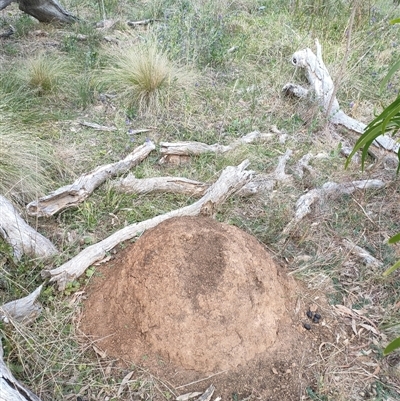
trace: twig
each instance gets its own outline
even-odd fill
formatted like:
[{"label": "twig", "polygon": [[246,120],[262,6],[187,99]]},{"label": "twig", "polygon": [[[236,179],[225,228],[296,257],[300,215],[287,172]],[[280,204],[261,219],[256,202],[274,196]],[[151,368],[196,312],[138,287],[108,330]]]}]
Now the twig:
[{"label": "twig", "polygon": [[189,384],[182,385],[178,387],[176,387],[176,390],[182,388],[187,387],[194,384],[205,381],[211,378],[216,376],[227,372],[229,370],[225,370],[214,374],[202,379],[193,382],[187,383]]}]

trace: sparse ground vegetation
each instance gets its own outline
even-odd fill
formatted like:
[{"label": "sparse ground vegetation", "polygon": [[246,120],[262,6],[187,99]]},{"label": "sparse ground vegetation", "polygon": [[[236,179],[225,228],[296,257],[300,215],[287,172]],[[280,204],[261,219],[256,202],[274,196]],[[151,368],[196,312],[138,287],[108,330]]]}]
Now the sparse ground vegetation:
[{"label": "sparse ground vegetation", "polygon": [[[285,98],[280,91],[288,81],[305,82],[305,78],[290,64],[291,55],[298,49],[313,47],[315,37],[322,43],[324,61],[334,80],[340,82],[337,97],[344,111],[365,124],[398,96],[400,72],[394,74],[381,92],[379,83],[400,56],[400,26],[389,26],[389,18],[400,17],[400,9],[396,2],[381,0],[361,1],[355,17],[348,60],[342,71],[341,65],[345,52],[352,1],[338,0],[261,0],[213,1],[163,0],[84,1],[66,0],[62,4],[82,21],[69,26],[57,27],[39,23],[19,11],[15,4],[0,12],[0,31],[15,26],[15,34],[0,41],[0,194],[14,201],[30,224],[54,242],[62,253],[50,266],[54,267],[124,226],[189,204],[194,200],[182,195],[130,195],[118,193],[106,183],[76,209],[68,209],[53,218],[38,221],[25,215],[23,207],[27,202],[72,181],[97,166],[121,159],[148,138],[156,142],[185,140],[226,144],[252,131],[268,132],[272,124],[288,136],[284,142],[279,135],[267,143],[246,144],[225,155],[207,154],[192,158],[188,165],[158,165],[159,151],[154,152],[134,170],[136,178],[172,175],[212,183],[224,167],[249,159],[254,172],[271,173],[287,149],[294,151],[285,171],[293,177],[267,193],[244,199],[235,197],[228,200],[217,214],[218,220],[236,225],[259,239],[282,265],[306,285],[310,293],[325,292],[331,305],[340,304],[360,311],[379,327],[379,337],[367,329],[358,333],[360,344],[369,344],[349,357],[346,344],[339,342],[328,356],[320,352],[319,373],[298,398],[304,400],[396,400],[400,393],[400,358],[397,352],[383,359],[383,347],[400,334],[400,269],[385,279],[381,274],[400,258],[400,244],[388,245],[387,240],[400,231],[400,188],[395,166],[368,156],[364,173],[359,163],[351,163],[347,170],[333,127],[328,127],[321,111],[311,100],[301,101]],[[82,279],[73,283],[61,294],[50,284],[42,292],[43,314],[31,327],[0,325],[5,357],[14,375],[46,401],[75,400],[78,395],[84,400],[147,400],[173,397],[166,386],[138,366],[130,382],[117,397],[125,371],[95,352],[75,327],[82,293],[96,269],[90,268]],[[285,239],[281,232],[292,219],[298,197],[328,181],[341,182],[379,177],[387,183],[383,189],[359,191],[320,203]],[[0,304],[28,294],[41,283],[42,263],[34,260],[12,261],[10,249],[0,240]],[[344,237],[368,251],[384,264],[372,270],[342,245]],[[324,155],[310,160],[311,169],[300,177],[294,169],[298,161],[307,153]],[[117,130],[101,132],[80,124],[88,120]],[[125,21],[137,21],[151,18],[149,25],[130,27]],[[357,139],[349,132],[339,132],[353,145]],[[128,135],[131,129],[152,128],[150,132]],[[369,359],[354,362],[364,351]],[[351,360],[355,363],[350,369],[344,368]]]}]

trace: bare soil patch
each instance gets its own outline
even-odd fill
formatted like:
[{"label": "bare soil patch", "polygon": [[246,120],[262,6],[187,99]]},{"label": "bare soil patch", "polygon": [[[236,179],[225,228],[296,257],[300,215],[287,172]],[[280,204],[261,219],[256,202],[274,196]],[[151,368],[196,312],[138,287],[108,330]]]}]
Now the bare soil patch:
[{"label": "bare soil patch", "polygon": [[[282,268],[277,266],[261,244],[252,236],[235,227],[206,218],[183,217],[168,220],[146,233],[134,244],[128,244],[110,261],[99,268],[97,276],[89,286],[80,328],[110,356],[120,359],[122,363],[139,365],[146,368],[155,376],[169,383],[177,394],[203,389],[212,382],[216,387],[216,394],[228,399],[234,394],[241,398],[251,395],[268,399],[298,400],[306,387],[314,382],[314,370],[307,368],[315,357],[313,352],[322,341],[330,341],[332,335],[328,324],[311,324],[312,330],[304,329],[306,305],[298,296],[302,289]],[[211,379],[188,385],[208,377]]]}]

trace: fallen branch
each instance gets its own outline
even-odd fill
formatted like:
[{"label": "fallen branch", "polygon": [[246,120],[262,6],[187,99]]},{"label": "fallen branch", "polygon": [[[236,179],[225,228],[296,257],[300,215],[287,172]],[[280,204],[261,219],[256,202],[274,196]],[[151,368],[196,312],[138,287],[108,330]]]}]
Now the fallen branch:
[{"label": "fallen branch", "polygon": [[52,243],[52,242],[43,236],[26,223],[20,216],[18,212],[14,207],[7,199],[0,195],[0,234],[3,238],[13,249],[14,256],[18,261],[24,254],[32,258],[41,258],[45,259],[58,254],[58,251]]},{"label": "fallen branch", "polygon": [[[283,91],[287,94],[302,98],[308,97],[311,92],[317,101],[328,114],[328,118],[333,124],[340,125],[359,134],[364,133],[366,125],[350,117],[341,110],[337,99],[334,95],[335,89],[333,81],[322,59],[322,52],[320,43],[316,40],[317,55],[314,54],[310,48],[308,48],[295,52],[292,57],[292,64],[297,67],[304,68],[306,73],[307,78],[311,86],[311,91],[293,83],[288,83],[283,87]],[[375,144],[379,144],[384,149],[398,153],[400,145],[388,135],[382,135],[375,140]]]},{"label": "fallen branch", "polygon": [[148,220],[130,225],[120,230],[96,244],[90,246],[86,248],[73,258],[58,268],[51,270],[46,270],[42,272],[42,277],[50,277],[50,282],[57,282],[59,290],[64,290],[66,285],[81,276],[88,267],[105,257],[106,253],[122,242],[132,238],[148,229],[153,227],[166,220],[175,217],[205,215],[213,215],[219,205],[225,201],[228,197],[237,191],[247,182],[251,179],[252,172],[244,170],[250,163],[246,160],[236,167],[228,167],[223,170],[219,179],[209,188],[201,199],[191,205],[160,215]]},{"label": "fallen branch", "polygon": [[339,184],[332,182],[327,182],[320,188],[313,189],[299,198],[296,204],[296,209],[295,216],[283,230],[283,235],[288,235],[295,226],[307,215],[311,212],[311,206],[318,200],[322,202],[326,197],[337,197],[344,194],[351,194],[357,189],[376,189],[381,188],[385,185],[383,181],[376,179],[357,181]]},{"label": "fallen branch", "polygon": [[383,266],[383,262],[380,261],[371,255],[369,252],[362,248],[358,246],[349,240],[345,239],[344,238],[342,242],[346,248],[350,250],[349,251],[357,256],[363,260],[366,266],[374,269]]},{"label": "fallen branch", "polygon": [[8,367],[5,364],[3,360],[3,349],[0,343],[0,401],[41,401],[39,397],[38,397],[28,389],[18,382],[12,374]]},{"label": "fallen branch", "polygon": [[192,142],[188,141],[169,143],[171,142],[160,142],[160,152],[163,156],[160,161],[160,163],[167,162],[170,156],[186,156],[199,155],[205,153],[213,153],[222,154],[231,151],[239,146],[261,140],[266,140],[271,139],[274,135],[270,133],[261,133],[258,131],[254,131],[240,138],[228,145],[215,144],[211,145],[199,142]]},{"label": "fallen branch", "polygon": [[286,164],[293,152],[289,149],[287,149],[284,155],[280,156],[278,159],[278,164],[273,173],[269,174],[261,174],[257,175],[247,184],[240,189],[236,195],[244,197],[251,196],[257,194],[271,192],[277,182],[291,180],[289,179],[293,178],[285,173]]},{"label": "fallen branch", "polygon": [[18,300],[12,301],[0,306],[0,320],[8,324],[11,320],[20,323],[28,324],[34,321],[40,315],[41,311],[41,306],[35,302],[40,295],[43,285],[40,285],[36,290],[27,296]]},{"label": "fallen branch", "polygon": [[[0,307],[0,321],[7,323],[11,320],[22,323],[28,323],[34,320],[40,314],[41,308],[35,302],[40,293],[42,286],[26,297],[15,301],[10,302]],[[0,401],[42,401],[36,395],[17,381],[3,360],[3,349],[0,341]]]},{"label": "fallen branch", "polygon": [[67,208],[76,206],[88,198],[93,191],[105,181],[109,178],[126,172],[134,166],[138,164],[147,157],[150,152],[155,149],[155,145],[150,140],[138,147],[124,159],[118,162],[98,167],[91,172],[81,176],[73,184],[62,187],[48,195],[28,204],[27,209],[29,215],[40,217],[49,217],[62,210]]},{"label": "fallen branch", "polygon": [[209,186],[208,184],[184,178],[176,177],[156,177],[144,179],[137,179],[133,174],[129,174],[127,177],[112,183],[112,187],[118,191],[127,193],[140,194],[144,194],[152,192],[155,193],[173,193],[186,194],[192,196],[202,196]]}]

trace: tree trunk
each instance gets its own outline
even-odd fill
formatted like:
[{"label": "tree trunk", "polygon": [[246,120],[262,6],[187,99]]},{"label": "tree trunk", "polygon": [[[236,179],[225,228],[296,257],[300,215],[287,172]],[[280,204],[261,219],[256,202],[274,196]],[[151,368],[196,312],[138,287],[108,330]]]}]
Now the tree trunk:
[{"label": "tree trunk", "polygon": [[59,4],[57,0],[0,0],[0,10],[5,9],[10,3],[14,2],[18,3],[20,10],[36,18],[41,22],[48,23],[52,22],[71,23],[78,19],[67,11]]}]

